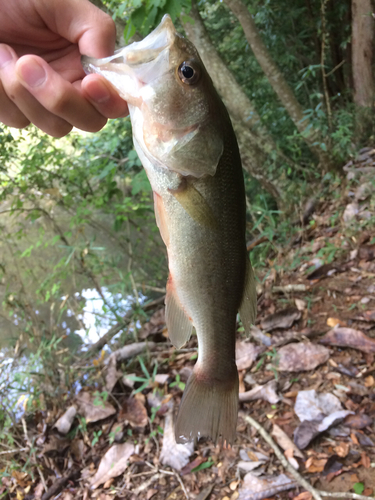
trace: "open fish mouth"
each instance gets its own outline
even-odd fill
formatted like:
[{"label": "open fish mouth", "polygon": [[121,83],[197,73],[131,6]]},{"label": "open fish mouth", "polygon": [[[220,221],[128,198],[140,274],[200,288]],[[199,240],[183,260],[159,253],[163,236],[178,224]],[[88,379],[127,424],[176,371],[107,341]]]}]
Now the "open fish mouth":
[{"label": "open fish mouth", "polygon": [[170,16],[166,14],[157,28],[153,31],[140,42],[135,42],[125,47],[118,50],[111,56],[101,59],[97,59],[86,56],[82,56],[81,61],[86,74],[94,73],[101,74],[114,85],[122,97],[132,104],[133,99],[139,96],[139,91],[142,86],[162,77],[169,69],[169,55],[170,49],[176,38],[180,36],[176,31]]}]

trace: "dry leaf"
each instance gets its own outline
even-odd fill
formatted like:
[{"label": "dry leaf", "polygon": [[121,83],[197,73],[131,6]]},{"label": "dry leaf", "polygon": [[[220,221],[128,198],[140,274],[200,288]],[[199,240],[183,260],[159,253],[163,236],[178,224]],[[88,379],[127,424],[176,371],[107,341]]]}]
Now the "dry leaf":
[{"label": "dry leaf", "polygon": [[350,347],[361,351],[367,353],[375,353],[375,340],[368,337],[361,331],[350,328],[335,327],[331,330],[324,336],[319,341],[325,345],[345,347]]},{"label": "dry leaf", "polygon": [[353,433],[350,434],[351,441],[352,439],[353,444],[358,445],[359,445],[358,439],[357,438],[355,434]]},{"label": "dry leaf", "polygon": [[305,301],[301,299],[295,298],[295,304],[298,310],[302,312],[303,311],[306,309],[306,305],[307,305]]},{"label": "dry leaf", "polygon": [[278,361],[277,368],[281,371],[295,372],[312,370],[329,359],[329,350],[321,346],[309,343],[299,343],[297,344],[291,344],[281,347],[278,352]]},{"label": "dry leaf", "polygon": [[311,500],[312,498],[312,494],[310,492],[306,491],[299,494],[299,495],[293,498],[293,500]]},{"label": "dry leaf", "polygon": [[148,418],[147,411],[142,401],[138,398],[128,398],[123,404],[120,414],[121,418],[129,422],[132,427],[145,427],[148,423]]},{"label": "dry leaf", "polygon": [[365,387],[371,387],[375,384],[375,380],[373,376],[369,375],[371,376],[366,377],[364,383]]},{"label": "dry leaf", "polygon": [[101,461],[97,472],[91,480],[91,486],[94,490],[96,488],[110,479],[118,476],[124,472],[128,465],[128,461],[130,457],[135,451],[133,443],[125,442],[127,443],[113,445],[105,454]]},{"label": "dry leaf", "polygon": [[351,428],[356,429],[362,429],[372,424],[373,420],[372,418],[364,414],[358,414],[356,415],[349,415],[345,420],[345,425]]},{"label": "dry leaf", "polygon": [[345,442],[341,443],[337,446],[334,449],[336,453],[338,456],[343,458],[347,456],[349,451],[349,443],[343,443]]},{"label": "dry leaf", "polygon": [[309,465],[308,469],[307,467],[307,472],[311,473],[322,472],[327,462],[327,459],[318,459],[314,457],[310,457],[313,458],[313,459]]},{"label": "dry leaf", "polygon": [[173,408],[172,406],[166,415],[165,419],[162,448],[160,456],[160,462],[164,465],[168,465],[174,469],[179,471],[188,464],[190,456],[194,453],[194,443],[181,444],[177,444],[175,438],[173,416]]},{"label": "dry leaf", "polygon": [[118,380],[122,375],[122,373],[116,369],[117,364],[116,357],[112,355],[111,355],[108,360],[105,371],[105,384],[106,390],[111,393]]},{"label": "dry leaf", "polygon": [[284,450],[286,451],[288,450],[292,450],[292,455],[296,456],[300,458],[304,459],[304,455],[287,435],[278,425],[274,424],[273,426],[272,435],[275,439],[280,447]]},{"label": "dry leaf", "polygon": [[66,411],[57,421],[54,426],[61,434],[66,434],[68,433],[70,429],[77,412],[75,406],[70,406]]},{"label": "dry leaf", "polygon": [[294,409],[301,423],[296,429],[294,435],[294,441],[299,449],[305,449],[312,439],[332,426],[342,421],[351,412],[347,410],[342,410],[341,403],[337,397],[329,393],[317,394],[315,390],[300,391],[297,397]]},{"label": "dry leaf", "polygon": [[342,327],[346,326],[345,322],[344,322],[337,318],[331,318],[331,317],[327,319],[327,325],[333,328],[337,325],[344,326]]},{"label": "dry leaf", "polygon": [[298,309],[294,308],[288,308],[271,315],[270,315],[261,321],[261,328],[267,331],[271,331],[277,328],[286,329],[292,327],[293,323],[301,318],[301,313]]},{"label": "dry leaf", "polygon": [[112,405],[106,401],[104,402],[100,396],[85,391],[81,391],[76,398],[78,408],[78,412],[81,416],[85,417],[87,423],[94,422],[104,419],[116,413],[116,409]]},{"label": "dry leaf", "polygon": [[294,488],[297,483],[284,474],[279,474],[276,476],[271,476],[259,478],[251,473],[245,474],[244,480],[239,492],[239,500],[260,500],[271,497],[280,492]]},{"label": "dry leaf", "polygon": [[261,349],[253,344],[248,342],[240,341],[240,340],[236,342],[236,362],[238,370],[245,370],[251,367],[254,362],[258,356]]},{"label": "dry leaf", "polygon": [[362,452],[361,455],[361,461],[362,465],[366,468],[370,468],[371,466],[371,462],[369,456],[364,452]]},{"label": "dry leaf", "polygon": [[272,380],[264,385],[254,387],[252,390],[245,392],[239,394],[239,402],[245,402],[253,400],[261,399],[270,403],[271,404],[275,404],[280,401],[280,397],[276,394],[277,380]]}]

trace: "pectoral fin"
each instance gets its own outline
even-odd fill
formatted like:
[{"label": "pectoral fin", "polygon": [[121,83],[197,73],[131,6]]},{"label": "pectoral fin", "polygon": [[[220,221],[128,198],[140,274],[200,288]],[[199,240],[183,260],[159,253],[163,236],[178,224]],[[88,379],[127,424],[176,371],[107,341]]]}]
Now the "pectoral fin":
[{"label": "pectoral fin", "polygon": [[250,335],[251,326],[254,322],[256,317],[257,307],[257,296],[254,273],[249,259],[248,258],[246,268],[246,272],[244,290],[242,300],[239,310],[240,317],[244,328],[247,335]]},{"label": "pectoral fin", "polygon": [[169,337],[173,345],[177,348],[181,348],[189,339],[192,333],[193,325],[185,312],[173,287],[173,283],[171,277],[169,277],[167,285],[167,290],[165,302],[166,305],[165,314],[166,323]]},{"label": "pectoral fin", "polygon": [[175,198],[194,221],[201,225],[213,229],[218,229],[218,224],[214,214],[210,206],[198,190],[191,184],[183,183],[181,188],[175,190],[169,189],[169,191]]}]

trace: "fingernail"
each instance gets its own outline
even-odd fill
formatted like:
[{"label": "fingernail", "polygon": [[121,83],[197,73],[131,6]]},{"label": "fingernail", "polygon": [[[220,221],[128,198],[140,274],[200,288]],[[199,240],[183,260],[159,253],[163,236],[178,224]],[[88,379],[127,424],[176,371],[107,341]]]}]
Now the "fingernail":
[{"label": "fingernail", "polygon": [[28,86],[32,87],[36,87],[41,85],[45,81],[46,77],[46,73],[43,67],[35,60],[31,60],[21,66],[20,69],[21,76],[24,81]]},{"label": "fingernail", "polygon": [[5,45],[1,45],[0,48],[0,69],[6,66],[13,58],[13,56],[10,50]]},{"label": "fingernail", "polygon": [[104,103],[110,99],[110,94],[106,86],[101,83],[97,82],[96,81],[96,85],[93,85],[89,87],[88,92],[90,96],[90,98],[100,104]]}]

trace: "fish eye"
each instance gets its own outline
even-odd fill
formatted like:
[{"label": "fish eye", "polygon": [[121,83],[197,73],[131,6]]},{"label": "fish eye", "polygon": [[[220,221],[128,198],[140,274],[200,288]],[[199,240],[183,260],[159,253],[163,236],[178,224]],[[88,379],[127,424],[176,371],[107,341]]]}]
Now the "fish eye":
[{"label": "fish eye", "polygon": [[183,61],[185,62],[181,63],[178,69],[178,75],[180,79],[183,83],[191,85],[196,83],[199,79],[200,75],[198,69],[194,68],[193,64],[189,62]]}]

